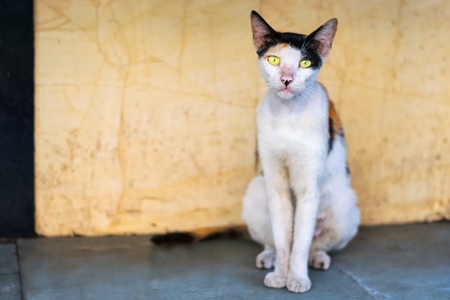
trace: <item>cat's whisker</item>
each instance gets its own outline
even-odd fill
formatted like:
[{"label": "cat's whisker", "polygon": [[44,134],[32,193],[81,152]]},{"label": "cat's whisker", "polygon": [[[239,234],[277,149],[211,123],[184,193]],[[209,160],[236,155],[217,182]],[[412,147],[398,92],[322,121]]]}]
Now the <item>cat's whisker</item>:
[{"label": "cat's whisker", "polygon": [[[303,43],[303,45],[301,51],[303,52],[309,44],[313,39],[309,39],[309,41],[306,37],[305,40]],[[306,45],[305,43],[306,41]]]}]

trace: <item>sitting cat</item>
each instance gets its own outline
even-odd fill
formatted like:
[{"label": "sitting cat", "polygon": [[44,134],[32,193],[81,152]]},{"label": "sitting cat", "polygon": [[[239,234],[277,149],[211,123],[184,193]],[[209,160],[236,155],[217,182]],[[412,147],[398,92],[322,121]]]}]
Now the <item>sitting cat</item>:
[{"label": "sitting cat", "polygon": [[[286,287],[292,292],[304,292],[312,288],[308,273],[308,264],[315,269],[329,269],[331,260],[327,252],[342,249],[357,233],[360,217],[356,196],[350,185],[350,176],[346,161],[346,149],[343,130],[333,103],[329,100],[326,89],[316,81],[317,74],[329,55],[337,27],[337,19],[332,19],[309,35],[275,32],[257,12],[251,11],[251,21],[254,46],[259,58],[259,67],[269,90],[258,108],[258,146],[264,175],[256,176],[249,185],[244,199],[242,215],[251,238],[264,246],[264,250],[256,257],[256,267],[269,269],[274,266],[274,272],[268,273],[264,281],[265,285],[276,288]],[[152,242],[157,245],[183,244],[222,238],[234,238],[246,235],[246,229],[239,226],[206,228],[183,232],[175,232],[152,236]]]},{"label": "sitting cat", "polygon": [[258,149],[264,174],[253,179],[248,188],[243,205],[243,218],[253,239],[264,246],[264,250],[256,258],[256,267],[265,268],[275,267],[274,271],[267,274],[264,281],[266,286],[277,288],[287,287],[291,292],[306,292],[312,287],[308,275],[308,264],[315,269],[328,269],[331,261],[327,252],[342,249],[356,235],[360,219],[356,196],[351,187],[349,170],[346,164],[346,149],[343,130],[334,106],[329,99],[326,89],[316,80],[319,70],[328,57],[337,28],[337,19],[331,19],[309,35],[277,32],[257,13],[252,10],[251,23],[254,46],[259,59],[259,68],[268,88],[267,92],[257,111]]}]

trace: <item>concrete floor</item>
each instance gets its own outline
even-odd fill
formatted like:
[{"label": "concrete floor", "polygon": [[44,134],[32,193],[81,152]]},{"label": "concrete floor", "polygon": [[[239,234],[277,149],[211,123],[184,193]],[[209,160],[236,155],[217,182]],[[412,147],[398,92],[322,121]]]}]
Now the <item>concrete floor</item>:
[{"label": "concrete floor", "polygon": [[313,288],[305,294],[293,294],[284,289],[270,289],[263,285],[264,276],[268,271],[256,269],[253,259],[262,248],[248,240],[230,240],[214,241],[168,249],[156,248],[150,245],[148,236],[85,238],[19,239],[16,244],[0,244],[0,299],[46,299],[182,299],[378,299],[450,299],[450,222],[430,224],[362,228],[356,239],[343,251],[332,256],[332,268],[327,271],[310,271]]}]

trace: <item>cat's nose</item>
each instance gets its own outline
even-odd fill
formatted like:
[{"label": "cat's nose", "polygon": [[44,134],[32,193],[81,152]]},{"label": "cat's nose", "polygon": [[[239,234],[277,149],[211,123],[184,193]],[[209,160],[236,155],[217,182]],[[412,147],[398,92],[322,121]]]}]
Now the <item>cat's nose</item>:
[{"label": "cat's nose", "polygon": [[293,80],[292,77],[284,76],[281,79],[282,83],[287,87]]}]

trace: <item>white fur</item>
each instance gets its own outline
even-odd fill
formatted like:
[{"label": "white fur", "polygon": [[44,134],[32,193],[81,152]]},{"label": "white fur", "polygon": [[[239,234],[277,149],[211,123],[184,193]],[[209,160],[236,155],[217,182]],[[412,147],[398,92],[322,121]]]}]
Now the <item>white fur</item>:
[{"label": "white fur", "polygon": [[[268,52],[267,55],[277,55],[281,61],[279,66],[270,65],[265,59],[260,59],[259,64],[262,75],[268,86],[268,92],[258,108],[258,147],[264,174],[253,179],[248,188],[243,204],[243,218],[247,224],[251,237],[266,249],[257,256],[256,265],[261,268],[271,268],[275,260],[275,271],[267,274],[264,282],[267,286],[279,288],[285,287],[294,292],[304,292],[310,289],[311,282],[308,276],[308,264],[315,268],[328,269],[331,259],[325,252],[342,249],[355,236],[359,224],[360,214],[356,202],[356,197],[351,187],[349,177],[346,173],[346,149],[344,139],[340,136],[336,137],[333,144],[332,151],[328,154],[328,101],[326,92],[316,80],[318,70],[298,68],[299,62],[302,58],[301,51],[290,47],[285,47],[275,53]],[[284,76],[292,76],[293,82],[286,88],[280,79]],[[314,232],[320,233],[318,237],[313,239]]]}]

